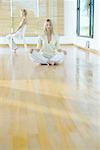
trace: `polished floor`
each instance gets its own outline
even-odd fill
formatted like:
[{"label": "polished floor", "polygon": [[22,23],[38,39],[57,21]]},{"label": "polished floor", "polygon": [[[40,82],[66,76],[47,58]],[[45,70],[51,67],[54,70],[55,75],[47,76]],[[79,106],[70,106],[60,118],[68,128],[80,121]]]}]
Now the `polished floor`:
[{"label": "polished floor", "polygon": [[24,50],[24,48],[20,48],[16,54],[12,53],[8,48],[2,48],[1,46],[0,51],[0,150],[100,150],[100,103],[99,99],[100,89],[100,57],[91,53],[86,52],[74,47],[65,47],[68,53],[65,58],[65,62],[63,64],[55,66],[43,66],[36,64],[30,60],[27,51]]}]

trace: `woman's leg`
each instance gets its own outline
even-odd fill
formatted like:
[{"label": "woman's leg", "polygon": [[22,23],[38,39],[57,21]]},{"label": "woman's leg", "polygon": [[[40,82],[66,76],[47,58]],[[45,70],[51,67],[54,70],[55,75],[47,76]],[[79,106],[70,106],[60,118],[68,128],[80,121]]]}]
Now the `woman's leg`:
[{"label": "woman's leg", "polygon": [[44,57],[41,53],[36,51],[35,49],[32,53],[33,54],[30,54],[33,60],[38,63],[43,64],[48,64],[48,59]]},{"label": "woman's leg", "polygon": [[17,49],[18,48],[14,40],[14,38],[12,38],[12,44],[11,42],[12,46],[12,51],[13,49],[15,53]]},{"label": "woman's leg", "polygon": [[13,35],[10,34],[5,37],[9,40],[8,41],[9,46],[12,50],[16,51],[17,47],[18,48],[14,40],[14,39]]},{"label": "woman's leg", "polygon": [[60,64],[61,63],[64,61],[64,53],[63,52],[59,52],[51,58],[50,61],[52,63]]}]

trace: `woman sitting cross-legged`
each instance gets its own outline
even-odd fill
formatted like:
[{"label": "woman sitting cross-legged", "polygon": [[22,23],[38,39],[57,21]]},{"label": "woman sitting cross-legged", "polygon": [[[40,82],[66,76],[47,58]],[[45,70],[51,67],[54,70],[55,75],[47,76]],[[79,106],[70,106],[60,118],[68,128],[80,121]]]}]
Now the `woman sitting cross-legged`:
[{"label": "woman sitting cross-legged", "polygon": [[65,50],[59,49],[59,42],[58,38],[59,39],[57,35],[54,34],[53,27],[52,23],[50,19],[47,19],[44,25],[44,33],[40,36],[38,41],[37,48],[35,49],[31,49],[30,52],[31,56],[34,61],[43,65],[48,64],[53,64],[51,65],[62,63],[64,60],[64,55],[66,55],[66,51]]}]

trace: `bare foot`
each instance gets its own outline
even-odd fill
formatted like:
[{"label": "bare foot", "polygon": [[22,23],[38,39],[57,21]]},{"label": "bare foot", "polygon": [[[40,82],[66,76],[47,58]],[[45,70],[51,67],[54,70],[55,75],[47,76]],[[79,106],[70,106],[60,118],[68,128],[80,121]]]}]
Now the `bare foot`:
[{"label": "bare foot", "polygon": [[40,64],[43,65],[49,65],[45,63],[46,64],[42,63]]},{"label": "bare foot", "polygon": [[48,64],[53,66],[55,63],[53,62],[49,62]]},{"label": "bare foot", "polygon": [[17,48],[12,51],[15,53],[17,52],[15,51],[19,48]]}]

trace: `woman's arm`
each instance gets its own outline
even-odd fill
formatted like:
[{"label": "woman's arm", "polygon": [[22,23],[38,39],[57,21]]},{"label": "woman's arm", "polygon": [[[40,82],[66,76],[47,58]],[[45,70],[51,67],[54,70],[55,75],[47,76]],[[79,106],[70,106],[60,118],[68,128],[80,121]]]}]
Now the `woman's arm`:
[{"label": "woman's arm", "polygon": [[24,25],[26,24],[26,18],[22,19],[18,27],[14,33],[15,33],[20,30],[23,26]]},{"label": "woman's arm", "polygon": [[67,54],[66,50],[62,50],[60,47],[59,40],[59,36],[57,36],[56,39],[56,46],[58,50],[56,51],[61,52],[63,52],[65,56]]},{"label": "woman's arm", "polygon": [[40,37],[39,37],[38,41],[37,46],[36,48],[32,48],[31,47],[30,52],[31,54],[34,50],[38,52],[39,52],[42,46],[42,41]]},{"label": "woman's arm", "polygon": [[32,52],[35,51],[39,52],[41,50],[36,48],[32,48],[29,50],[32,55]]}]

